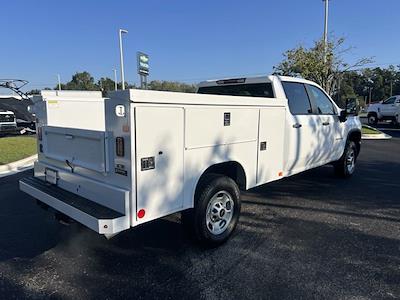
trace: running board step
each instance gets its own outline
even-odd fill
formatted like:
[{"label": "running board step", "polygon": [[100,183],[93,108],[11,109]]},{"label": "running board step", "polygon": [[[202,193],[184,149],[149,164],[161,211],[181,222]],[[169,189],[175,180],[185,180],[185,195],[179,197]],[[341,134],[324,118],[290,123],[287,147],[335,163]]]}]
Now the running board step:
[{"label": "running board step", "polygon": [[117,233],[130,227],[129,217],[109,208],[94,202],[90,200],[65,190],[61,188],[34,177],[27,177],[19,181],[20,189],[40,201],[95,231],[101,234],[112,235]]}]

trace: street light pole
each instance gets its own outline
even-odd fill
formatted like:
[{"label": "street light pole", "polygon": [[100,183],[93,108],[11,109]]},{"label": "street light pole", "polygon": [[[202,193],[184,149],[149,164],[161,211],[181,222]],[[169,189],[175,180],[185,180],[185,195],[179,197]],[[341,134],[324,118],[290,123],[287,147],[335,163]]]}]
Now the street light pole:
[{"label": "street light pole", "polygon": [[370,87],[369,90],[369,106],[371,104],[372,98],[372,87]]},{"label": "street light pole", "polygon": [[123,29],[119,29],[119,39],[120,57],[120,64],[121,76],[122,86],[122,90],[125,90],[125,86],[124,69],[123,50],[122,41],[122,34],[124,33],[128,33],[128,31]]},{"label": "street light pole", "polygon": [[118,70],[114,69],[113,68],[114,76],[115,90],[117,90],[117,71]]},{"label": "street light pole", "polygon": [[390,85],[390,98],[393,94],[393,80],[391,80]]},{"label": "street light pole", "polygon": [[61,90],[61,83],[60,74],[57,74],[58,84],[58,90],[62,91]]},{"label": "street light pole", "polygon": [[328,16],[329,0],[323,0],[321,1],[325,2],[325,10],[324,27],[324,63],[326,63],[327,59],[328,38]]}]

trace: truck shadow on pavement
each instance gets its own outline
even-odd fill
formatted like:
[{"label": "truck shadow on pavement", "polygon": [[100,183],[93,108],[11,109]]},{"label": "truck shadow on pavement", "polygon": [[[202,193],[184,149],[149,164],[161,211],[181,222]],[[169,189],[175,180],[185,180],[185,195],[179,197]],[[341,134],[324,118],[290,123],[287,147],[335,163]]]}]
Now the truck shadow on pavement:
[{"label": "truck shadow on pavement", "polygon": [[[295,176],[252,189],[246,195],[245,203],[261,204],[272,207],[290,208],[302,210],[313,210],[317,212],[322,212],[376,219],[400,222],[400,217],[397,210],[393,215],[393,218],[386,215],[391,215],[393,209],[400,209],[400,202],[399,198],[400,192],[399,177],[393,176],[400,168],[400,163],[376,161],[374,162],[364,162],[358,169],[352,178],[349,180],[338,178],[334,176],[332,167],[326,166],[311,170]],[[337,204],[341,209],[329,210],[322,208],[312,208],[313,203],[317,202],[324,204]],[[300,198],[306,200],[308,204],[303,202],[299,205],[294,202],[292,206],[280,199],[283,198]],[[368,215],[368,211],[377,210],[381,210],[380,213]],[[256,202],[252,201],[253,198],[258,198],[261,196],[264,200]],[[268,200],[277,200],[276,202]]]}]

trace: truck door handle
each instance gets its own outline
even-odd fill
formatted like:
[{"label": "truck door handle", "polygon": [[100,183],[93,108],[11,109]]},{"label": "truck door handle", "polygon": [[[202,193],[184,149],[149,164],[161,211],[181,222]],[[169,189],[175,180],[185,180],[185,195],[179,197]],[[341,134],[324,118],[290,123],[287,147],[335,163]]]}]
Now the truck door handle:
[{"label": "truck door handle", "polygon": [[294,128],[298,128],[302,127],[302,124],[298,123],[295,123],[295,125],[294,123],[292,127]]},{"label": "truck door handle", "polygon": [[327,122],[323,122],[322,124],[323,126],[327,126],[331,123]]},{"label": "truck door handle", "polygon": [[65,136],[66,139],[73,139],[73,135],[67,134]]}]

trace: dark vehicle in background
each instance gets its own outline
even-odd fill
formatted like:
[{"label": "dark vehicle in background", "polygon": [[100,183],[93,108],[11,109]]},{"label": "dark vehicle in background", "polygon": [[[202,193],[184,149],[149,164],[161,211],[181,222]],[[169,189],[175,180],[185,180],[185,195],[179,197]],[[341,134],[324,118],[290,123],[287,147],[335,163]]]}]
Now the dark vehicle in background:
[{"label": "dark vehicle in background", "polygon": [[[13,131],[6,132],[10,134],[14,133],[17,134],[21,134],[21,129],[25,133],[33,133],[35,130],[35,117],[29,112],[28,108],[32,103],[31,99],[22,100],[15,97],[0,97],[0,111],[9,112],[14,115],[14,119],[15,125]],[[4,129],[9,128],[9,123]],[[23,130],[27,128],[29,130]]]}]

